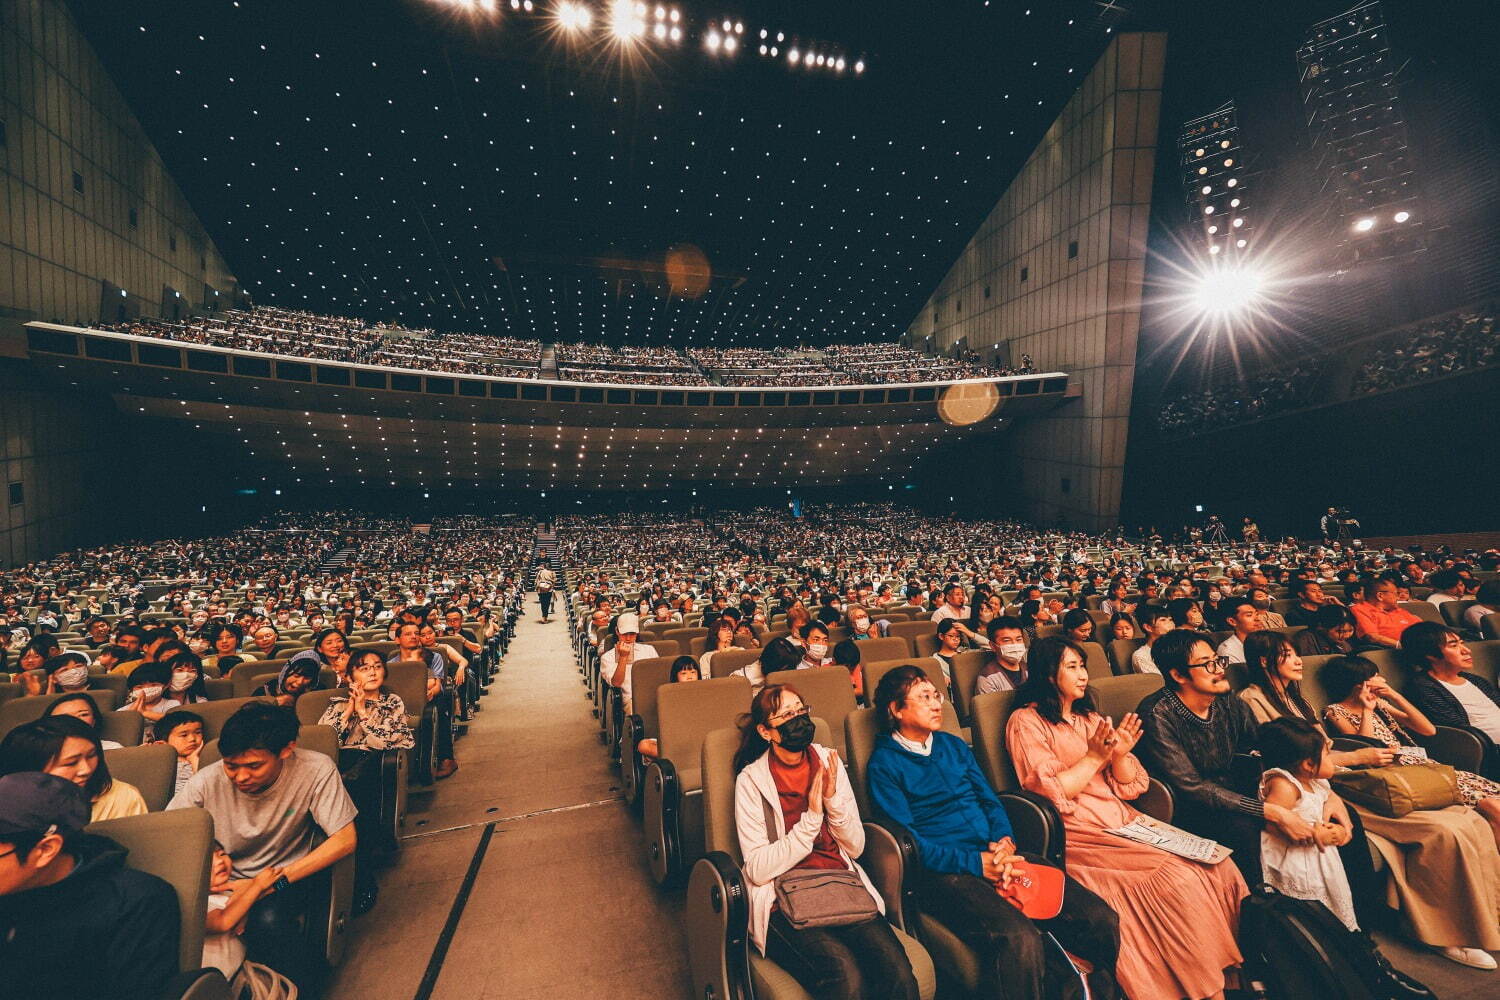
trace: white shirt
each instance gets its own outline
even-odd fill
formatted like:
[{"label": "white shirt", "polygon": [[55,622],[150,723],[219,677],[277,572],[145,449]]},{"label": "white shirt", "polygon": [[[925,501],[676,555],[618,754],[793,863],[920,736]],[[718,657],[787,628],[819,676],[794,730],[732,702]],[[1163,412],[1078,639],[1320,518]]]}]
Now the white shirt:
[{"label": "white shirt", "polygon": [[1246,659],[1243,642],[1238,636],[1232,635],[1220,643],[1216,651],[1217,655],[1227,657],[1231,663],[1245,663]]},{"label": "white shirt", "polygon": [[1427,597],[1427,602],[1435,606],[1459,599],[1454,596],[1440,591],[1436,591]]},{"label": "white shirt", "polygon": [[1500,742],[1500,710],[1477,685],[1465,680],[1458,684],[1453,684],[1434,677],[1455,696],[1467,713],[1470,725],[1482,731],[1493,741]]},{"label": "white shirt", "polygon": [[1464,616],[1464,621],[1467,626],[1477,631],[1482,628],[1482,620],[1486,615],[1496,613],[1495,609],[1476,603],[1466,610]]},{"label": "white shirt", "polygon": [[970,609],[966,604],[961,610],[955,611],[950,604],[945,603],[930,615],[930,621],[935,623],[948,619],[960,619],[967,620],[970,616]]},{"label": "white shirt", "polygon": [[1140,647],[1132,654],[1131,663],[1134,672],[1145,674],[1160,674],[1160,670],[1154,662],[1149,644]]},{"label": "white shirt", "polygon": [[[658,654],[652,645],[636,641],[630,668],[626,670],[620,687],[624,703],[625,714],[633,714],[632,681],[633,665],[644,659],[655,658]],[[616,666],[616,647],[612,647],[600,657],[602,675],[606,683],[610,683]]]}]

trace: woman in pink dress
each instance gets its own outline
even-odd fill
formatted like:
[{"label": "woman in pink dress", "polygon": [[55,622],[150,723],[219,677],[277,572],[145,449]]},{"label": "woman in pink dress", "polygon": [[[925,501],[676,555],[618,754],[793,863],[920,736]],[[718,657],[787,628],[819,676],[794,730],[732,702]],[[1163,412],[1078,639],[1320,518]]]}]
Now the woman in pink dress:
[{"label": "woman in pink dress", "polygon": [[1224,997],[1226,971],[1243,961],[1235,941],[1239,904],[1248,891],[1235,865],[1226,860],[1213,865],[1196,862],[1106,832],[1142,815],[1127,802],[1145,792],[1150,779],[1132,750],[1140,738],[1140,721],[1132,712],[1116,727],[1096,710],[1089,695],[1086,656],[1076,643],[1060,637],[1046,637],[1033,644],[1028,654],[1029,677],[1020,690],[1007,729],[1007,745],[1022,786],[1051,800],[1064,820],[1067,840],[1066,871],[1109,903],[1119,915],[1121,946],[1116,978],[1130,1000],[1199,1000]]}]

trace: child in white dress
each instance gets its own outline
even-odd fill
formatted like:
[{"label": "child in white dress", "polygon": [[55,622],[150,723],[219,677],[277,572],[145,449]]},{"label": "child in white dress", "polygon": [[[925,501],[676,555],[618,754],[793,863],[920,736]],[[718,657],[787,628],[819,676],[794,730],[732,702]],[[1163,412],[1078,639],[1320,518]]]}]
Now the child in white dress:
[{"label": "child in white dress", "polygon": [[1277,825],[1267,823],[1261,834],[1261,858],[1264,881],[1286,896],[1323,902],[1352,932],[1358,930],[1349,883],[1337,849],[1351,840],[1353,825],[1345,806],[1327,780],[1335,771],[1327,753],[1332,744],[1319,729],[1299,718],[1283,717],[1264,724],[1259,731],[1260,749],[1267,767],[1261,778],[1260,799],[1292,810],[1312,828],[1312,839],[1304,843],[1293,842]]}]

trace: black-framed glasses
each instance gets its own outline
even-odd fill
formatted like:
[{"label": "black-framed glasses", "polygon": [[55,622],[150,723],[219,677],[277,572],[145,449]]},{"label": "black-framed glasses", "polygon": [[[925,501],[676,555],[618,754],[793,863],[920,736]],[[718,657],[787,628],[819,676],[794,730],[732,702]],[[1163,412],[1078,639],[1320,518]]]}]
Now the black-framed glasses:
[{"label": "black-framed glasses", "polygon": [[772,716],[767,722],[774,727],[779,726],[792,719],[801,716],[810,715],[811,705],[804,704],[801,708],[789,714],[780,714]]},{"label": "black-framed glasses", "polygon": [[1229,657],[1220,655],[1201,663],[1188,664],[1190,668],[1200,668],[1210,673],[1218,674],[1222,674],[1226,673],[1231,661]]}]

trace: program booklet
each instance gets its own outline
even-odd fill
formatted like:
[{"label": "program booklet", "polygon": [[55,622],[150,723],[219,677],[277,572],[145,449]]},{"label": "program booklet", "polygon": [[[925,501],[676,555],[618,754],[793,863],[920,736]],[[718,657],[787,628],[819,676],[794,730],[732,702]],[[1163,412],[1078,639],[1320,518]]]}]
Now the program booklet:
[{"label": "program booklet", "polygon": [[1214,841],[1193,835],[1179,828],[1146,815],[1142,815],[1122,827],[1107,829],[1110,833],[1135,842],[1152,846],[1194,861],[1211,864],[1217,864],[1230,856],[1232,850]]}]

